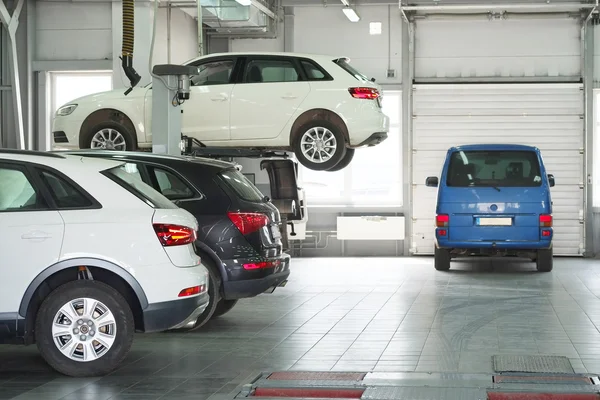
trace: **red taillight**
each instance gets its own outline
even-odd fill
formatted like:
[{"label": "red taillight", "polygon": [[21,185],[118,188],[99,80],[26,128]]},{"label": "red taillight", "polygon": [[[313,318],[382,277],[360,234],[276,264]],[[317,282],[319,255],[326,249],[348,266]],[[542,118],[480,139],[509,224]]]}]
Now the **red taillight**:
[{"label": "red taillight", "polygon": [[549,230],[542,230],[542,236],[545,237],[550,237],[551,235],[551,231]]},{"label": "red taillight", "polygon": [[443,214],[441,214],[436,216],[436,226],[439,227],[447,227],[449,222],[449,215]]},{"label": "red taillight", "polygon": [[256,231],[269,224],[269,220],[267,215],[259,213],[230,212],[229,212],[228,217],[243,235],[246,235]]},{"label": "red taillight", "polygon": [[163,246],[174,246],[190,244],[196,241],[197,237],[196,231],[191,228],[183,226],[171,224],[153,224],[154,229],[159,240]]},{"label": "red taillight", "polygon": [[553,223],[553,219],[552,215],[548,214],[543,214],[539,216],[540,226],[543,227],[552,227]]},{"label": "red taillight", "polygon": [[205,285],[199,285],[201,286],[196,286],[187,288],[180,291],[178,297],[186,297],[196,295],[201,293],[205,291]]},{"label": "red taillight", "polygon": [[447,236],[447,230],[445,229],[439,229],[438,232],[438,236],[443,237]]},{"label": "red taillight", "polygon": [[379,96],[379,92],[377,89],[365,87],[357,87],[353,88],[348,89],[353,98],[364,99],[374,100],[378,98]]},{"label": "red taillight", "polygon": [[252,270],[268,268],[273,268],[279,266],[281,263],[280,259],[275,261],[268,261],[253,263],[244,264],[243,267],[247,270]]}]

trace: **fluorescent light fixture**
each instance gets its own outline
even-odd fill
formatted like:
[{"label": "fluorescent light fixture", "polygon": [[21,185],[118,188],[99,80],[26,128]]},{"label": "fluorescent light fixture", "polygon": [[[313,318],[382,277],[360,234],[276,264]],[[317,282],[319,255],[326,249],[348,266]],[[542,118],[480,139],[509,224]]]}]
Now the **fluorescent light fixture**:
[{"label": "fluorescent light fixture", "polygon": [[353,9],[349,7],[345,7],[343,10],[344,13],[351,23],[352,22],[357,22],[361,19],[360,18],[354,9]]},{"label": "fluorescent light fixture", "polygon": [[371,22],[369,26],[369,29],[370,35],[381,35],[382,33],[382,23],[380,22]]},{"label": "fluorescent light fixture", "polygon": [[350,5],[348,0],[341,0],[342,4],[347,7],[351,6]]},{"label": "fluorescent light fixture", "polygon": [[237,2],[241,5],[244,6],[249,6],[253,3],[252,2],[251,0],[234,0]]}]

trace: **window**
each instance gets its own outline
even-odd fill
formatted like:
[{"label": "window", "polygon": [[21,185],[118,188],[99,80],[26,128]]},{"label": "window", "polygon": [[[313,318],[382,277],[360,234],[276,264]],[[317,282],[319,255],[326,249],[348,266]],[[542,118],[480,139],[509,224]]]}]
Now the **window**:
[{"label": "window", "polygon": [[327,80],[332,79],[325,75],[325,73],[317,66],[311,62],[306,60],[302,60],[301,63],[303,67],[307,77],[307,79],[312,81],[319,80]]},{"label": "window", "polygon": [[403,187],[401,117],[401,91],[395,90],[386,90],[383,94],[382,110],[390,117],[390,127],[387,139],[379,145],[372,147],[357,149],[353,159],[349,166],[338,172],[314,171],[300,166],[302,187],[305,189],[307,200],[311,206],[339,205],[348,206],[402,206]]},{"label": "window", "polygon": [[460,151],[452,154],[447,175],[447,185],[457,187],[481,186],[488,187],[522,187],[541,186],[542,180],[539,163],[536,153],[529,151]]},{"label": "window", "polygon": [[300,80],[296,69],[292,61],[288,60],[266,60],[251,60],[246,66],[244,74],[244,82],[248,83],[269,82],[294,82]]},{"label": "window", "polygon": [[243,174],[236,169],[229,169],[220,174],[227,186],[233,190],[238,196],[244,200],[254,202],[263,202],[265,196],[261,193],[259,189],[254,186]]},{"label": "window", "polygon": [[176,200],[189,199],[195,197],[194,191],[181,179],[176,176],[172,173],[163,169],[151,167],[150,169],[154,174],[159,189],[162,194],[170,200]]},{"label": "window", "polygon": [[234,68],[234,60],[220,60],[198,65],[199,73],[191,78],[192,85],[195,86],[215,85],[224,84],[229,84],[232,72]]},{"label": "window", "polygon": [[0,166],[0,211],[26,211],[43,210],[48,208],[46,203],[43,198],[39,196],[26,176],[21,170]]},{"label": "window", "polygon": [[105,175],[130,192],[154,208],[169,209],[178,208],[171,201],[150,186],[143,182],[140,172],[136,164],[132,163],[127,163],[120,166],[104,171]]},{"label": "window", "polygon": [[70,183],[50,172],[46,171],[41,171],[42,178],[48,186],[52,196],[58,208],[88,208],[93,205],[92,201]]}]

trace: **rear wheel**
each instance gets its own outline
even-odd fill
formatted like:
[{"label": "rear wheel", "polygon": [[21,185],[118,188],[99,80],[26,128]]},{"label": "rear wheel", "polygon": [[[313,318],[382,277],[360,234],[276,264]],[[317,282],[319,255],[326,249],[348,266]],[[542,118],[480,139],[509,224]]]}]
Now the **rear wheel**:
[{"label": "rear wheel", "polygon": [[238,300],[229,300],[221,299],[218,304],[214,313],[213,314],[212,318],[216,318],[225,314],[230,311],[237,304]]},{"label": "rear wheel", "polygon": [[344,157],[338,164],[331,168],[326,171],[331,172],[339,171],[345,168],[349,165],[353,158],[354,157],[355,149],[348,148]]},{"label": "rear wheel", "polygon": [[450,269],[450,259],[451,259],[449,250],[445,249],[442,249],[435,247],[434,256],[434,265],[436,270],[441,271],[446,271]]},{"label": "rear wheel", "polygon": [[552,271],[553,267],[553,249],[546,249],[538,250],[537,254],[536,265],[538,272],[548,272]]},{"label": "rear wheel", "polygon": [[314,120],[300,127],[294,145],[294,152],[299,162],[304,166],[312,170],[322,171],[334,168],[344,157],[347,150],[344,136],[340,129],[329,121],[321,120]]},{"label": "rear wheel", "polygon": [[179,330],[188,331],[194,331],[205,325],[212,317],[221,299],[220,292],[221,279],[217,272],[217,269],[213,262],[205,255],[201,255],[202,262],[209,272],[209,284],[208,288],[209,302],[203,313],[198,317],[196,321]]}]

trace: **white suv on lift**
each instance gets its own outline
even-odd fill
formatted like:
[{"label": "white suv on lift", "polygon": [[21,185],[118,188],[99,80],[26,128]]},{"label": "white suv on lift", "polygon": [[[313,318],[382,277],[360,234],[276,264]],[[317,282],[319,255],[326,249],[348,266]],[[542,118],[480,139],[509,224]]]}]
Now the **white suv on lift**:
[{"label": "white suv on lift", "polygon": [[[387,138],[389,119],[382,111],[380,87],[351,66],[348,59],[328,56],[287,53],[223,53],[201,57],[185,63],[199,68],[199,74],[192,78],[191,98],[183,104],[182,134],[198,140],[207,146],[292,150],[302,165],[314,170],[338,171],[351,163],[355,148],[377,145]],[[56,148],[95,148],[129,150],[152,147],[152,89],[148,86],[136,88],[125,97],[123,89],[87,96],[74,100],[58,108],[53,124],[53,137]]]},{"label": "white suv on lift", "polygon": [[208,305],[208,273],[195,252],[197,222],[192,215],[176,206],[141,180],[137,171],[121,162],[46,153],[0,150],[0,268],[2,272],[0,296],[0,343],[36,343],[43,357],[55,370],[70,376],[89,376],[106,374],[118,366],[130,349],[135,331],[152,332],[181,327],[198,317]]}]

